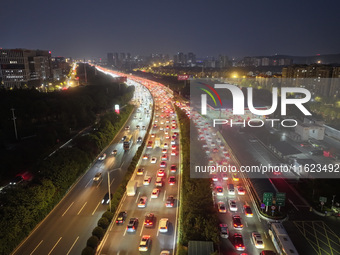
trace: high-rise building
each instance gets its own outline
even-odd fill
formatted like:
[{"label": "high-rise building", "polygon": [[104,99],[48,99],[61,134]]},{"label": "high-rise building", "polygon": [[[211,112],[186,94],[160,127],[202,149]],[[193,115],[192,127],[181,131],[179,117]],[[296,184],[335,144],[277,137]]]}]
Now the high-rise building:
[{"label": "high-rise building", "polygon": [[21,87],[25,85],[30,86],[40,86],[44,80],[52,78],[51,59],[51,52],[49,51],[38,50],[18,49],[0,49],[0,74],[2,77],[2,85],[7,88],[14,87]]},{"label": "high-rise building", "polygon": [[109,66],[112,66],[114,63],[114,57],[113,53],[107,53],[107,62]]},{"label": "high-rise building", "polygon": [[194,53],[190,52],[189,51],[187,61],[189,65],[190,66],[192,67],[196,65],[196,55]]}]

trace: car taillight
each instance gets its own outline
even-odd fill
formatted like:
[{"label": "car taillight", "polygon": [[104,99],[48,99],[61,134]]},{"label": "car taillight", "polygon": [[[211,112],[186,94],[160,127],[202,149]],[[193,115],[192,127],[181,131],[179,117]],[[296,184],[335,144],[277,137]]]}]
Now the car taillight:
[{"label": "car taillight", "polygon": [[234,224],[234,227],[237,227],[237,224]]},{"label": "car taillight", "polygon": [[240,226],[241,227],[243,227],[242,223]]}]

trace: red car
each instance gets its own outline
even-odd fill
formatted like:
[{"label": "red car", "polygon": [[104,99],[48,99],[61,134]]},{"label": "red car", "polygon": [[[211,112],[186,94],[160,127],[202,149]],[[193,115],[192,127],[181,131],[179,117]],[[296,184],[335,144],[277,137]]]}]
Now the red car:
[{"label": "red car", "polygon": [[171,185],[175,185],[175,176],[170,176],[169,179],[169,184]]},{"label": "red car", "polygon": [[170,172],[176,172],[177,170],[177,169],[176,165],[172,165],[170,169]]}]

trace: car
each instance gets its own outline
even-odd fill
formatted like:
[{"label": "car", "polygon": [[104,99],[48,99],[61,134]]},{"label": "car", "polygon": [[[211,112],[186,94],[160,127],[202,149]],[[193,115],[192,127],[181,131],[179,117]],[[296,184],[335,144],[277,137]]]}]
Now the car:
[{"label": "car", "polygon": [[245,195],[245,188],[244,190],[243,186],[237,186],[237,191],[238,195]]},{"label": "car", "polygon": [[163,177],[157,177],[156,179],[155,186],[158,187],[162,187],[163,185]]},{"label": "car", "polygon": [[228,194],[231,195],[235,195],[235,191],[234,186],[233,184],[228,184]]},{"label": "car", "polygon": [[238,180],[239,182],[239,178],[237,174],[235,173],[232,174],[233,178],[233,181],[237,182]]},{"label": "car", "polygon": [[174,207],[174,203],[175,201],[174,196],[170,195],[170,197],[169,195],[166,201],[165,206],[170,208]]},{"label": "car", "polygon": [[146,207],[147,197],[145,196],[141,196],[143,197],[140,197],[138,204],[139,209],[140,208],[142,208]]},{"label": "car", "polygon": [[170,134],[169,133],[169,131],[165,130],[164,133],[166,135]]},{"label": "car", "polygon": [[176,141],[172,139],[171,142],[172,145],[176,144]]},{"label": "car", "polygon": [[138,222],[139,222],[138,218],[130,218],[129,222],[128,223],[126,229],[127,227],[127,232],[135,232],[138,226]]},{"label": "car", "polygon": [[177,146],[176,145],[172,145],[171,148],[172,150],[176,150],[177,148]]},{"label": "car", "polygon": [[146,160],[150,157],[146,154],[143,155],[143,160]]},{"label": "car", "polygon": [[244,251],[245,249],[245,248],[242,236],[241,234],[235,233],[233,237],[234,245],[235,249],[238,251]]},{"label": "car", "polygon": [[112,152],[112,155],[117,155],[117,150],[115,148]]},{"label": "car", "polygon": [[222,180],[228,180],[228,175],[226,173],[222,173]]},{"label": "car", "polygon": [[142,137],[138,137],[137,139],[137,143],[141,143],[142,141]]},{"label": "car", "polygon": [[160,189],[156,188],[154,189],[153,190],[151,196],[151,198],[158,198],[160,191]]},{"label": "car", "polygon": [[165,169],[159,169],[157,173],[158,178],[159,177],[163,177],[165,174]]},{"label": "car", "polygon": [[168,143],[164,143],[163,146],[163,148],[168,148]]},{"label": "car", "polygon": [[235,200],[229,200],[229,205],[230,211],[235,212],[237,211],[237,205]]},{"label": "car", "polygon": [[155,124],[154,123],[153,128],[157,128],[157,124]]},{"label": "car", "polygon": [[154,138],[155,136],[154,132],[153,134],[152,132],[151,137]]},{"label": "car", "polygon": [[142,126],[142,130],[146,130],[146,127],[144,126]]},{"label": "car", "polygon": [[138,169],[136,174],[139,175],[143,175],[144,171],[144,168],[140,168]]},{"label": "car", "polygon": [[139,245],[139,251],[147,251],[149,250],[150,242],[151,244],[151,239],[150,235],[143,235]]},{"label": "car", "polygon": [[9,184],[10,185],[16,185],[22,182],[23,182],[24,179],[23,178],[21,175],[19,175],[17,176],[10,181]]},{"label": "car", "polygon": [[174,132],[173,134],[174,136],[178,136],[178,132]]},{"label": "car", "polygon": [[165,130],[164,129],[161,125],[160,130],[161,131]]},{"label": "car", "polygon": [[243,229],[243,225],[241,219],[241,217],[237,215],[233,215],[235,216],[232,216],[232,219],[234,228],[238,230],[242,230]]},{"label": "car", "polygon": [[[164,161],[163,160],[160,164],[161,169],[162,168],[165,168],[166,166],[166,162]],[[156,163],[155,161],[154,163]]]},{"label": "car", "polygon": [[157,162],[157,158],[156,157],[152,157],[150,162],[153,164],[155,164]]},{"label": "car", "polygon": [[219,150],[216,148],[214,148],[213,151],[213,153],[217,153]]},{"label": "car", "polygon": [[229,236],[229,232],[228,225],[226,224],[221,224],[223,223],[219,224],[219,228],[220,236],[223,238],[228,238]]},{"label": "car", "polygon": [[221,213],[226,213],[226,207],[224,202],[220,201],[219,201],[217,205],[218,207],[218,211]]},{"label": "car", "polygon": [[160,233],[164,233],[168,232],[169,221],[168,218],[162,218],[161,220],[160,218],[159,225],[159,231]]},{"label": "car", "polygon": [[153,141],[152,143],[151,139],[149,142],[148,140],[147,147],[148,148],[152,148]]},{"label": "car", "polygon": [[171,136],[167,135],[166,134],[165,139],[170,139],[170,137]]},{"label": "car", "polygon": [[102,178],[102,174],[103,173],[100,172],[96,173],[96,174],[93,179],[93,181],[100,181]]},{"label": "car", "polygon": [[217,174],[216,176],[215,173],[212,177],[212,180],[215,182],[219,181],[218,180]]},{"label": "car", "polygon": [[178,137],[174,135],[170,138],[172,138],[174,140]]},{"label": "car", "polygon": [[217,186],[216,189],[216,195],[219,196],[223,196],[224,195],[223,188],[221,186]]},{"label": "car", "polygon": [[253,232],[252,235],[252,240],[254,244],[257,249],[264,249],[265,247],[264,248],[264,243],[262,238],[260,234],[256,232]]},{"label": "car", "polygon": [[177,154],[178,153],[174,150],[172,150],[171,155],[172,156],[176,156]]},{"label": "car", "polygon": [[176,172],[177,170],[177,166],[175,165],[171,165],[170,170],[170,172]]},{"label": "car", "polygon": [[165,155],[162,155],[161,160],[167,160],[168,158],[167,154],[163,154]]},{"label": "car", "polygon": [[170,251],[164,250],[162,251],[161,251],[160,255],[169,255],[172,253]]},{"label": "car", "polygon": [[136,129],[140,129],[140,126],[138,125],[137,124]]},{"label": "car", "polygon": [[104,196],[101,203],[104,204],[109,204],[110,200],[111,198],[112,200],[112,193],[109,195],[108,191]]},{"label": "car", "polygon": [[310,147],[311,145],[311,144],[307,142],[300,143],[300,146],[303,147]]},{"label": "car", "polygon": [[106,154],[104,153],[97,159],[102,160],[104,160],[106,158]]},{"label": "car", "polygon": [[154,223],[154,220],[155,218],[153,213],[150,213],[146,214],[144,222],[144,226],[147,227],[153,227]]},{"label": "car", "polygon": [[127,212],[125,211],[123,211],[119,213],[116,220],[116,224],[122,224],[124,223],[127,216]]},{"label": "car", "polygon": [[253,214],[251,209],[249,205],[244,205],[244,212],[247,217],[253,217]]},{"label": "car", "polygon": [[149,185],[151,181],[151,177],[149,176],[145,176],[143,183],[144,186],[145,184],[145,186]]},{"label": "car", "polygon": [[163,149],[162,150],[163,155],[165,153],[167,153],[167,149],[165,148]]},{"label": "car", "polygon": [[170,176],[169,179],[169,185],[175,185],[176,180],[175,177],[176,176]]},{"label": "car", "polygon": [[130,130],[130,126],[126,126],[125,129],[125,130],[129,131],[127,130]]}]

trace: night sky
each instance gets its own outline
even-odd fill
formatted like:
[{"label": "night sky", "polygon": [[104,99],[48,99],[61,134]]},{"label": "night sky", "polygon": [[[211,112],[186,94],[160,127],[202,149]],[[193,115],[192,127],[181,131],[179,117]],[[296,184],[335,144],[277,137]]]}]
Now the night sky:
[{"label": "night sky", "polygon": [[212,0],[208,1],[192,0],[157,0],[146,0],[142,1],[130,0],[121,1],[107,0],[71,0],[67,1],[61,0],[54,1],[42,0],[2,0],[0,7],[0,48],[22,48],[51,50],[53,56],[64,56],[93,58],[106,57],[107,52],[129,52],[134,55],[147,55],[151,53],[167,53],[172,55],[179,51],[186,52],[192,51],[198,56],[216,56],[221,53],[232,57],[253,56],[283,54],[304,56],[308,55],[340,53],[340,32],[339,28],[340,20],[340,1],[292,0],[285,1],[269,0],[256,1],[252,0]]}]

